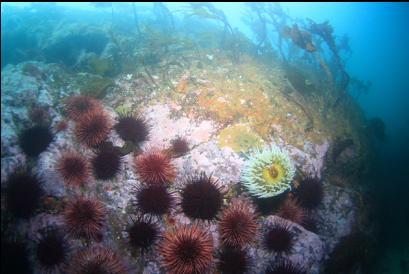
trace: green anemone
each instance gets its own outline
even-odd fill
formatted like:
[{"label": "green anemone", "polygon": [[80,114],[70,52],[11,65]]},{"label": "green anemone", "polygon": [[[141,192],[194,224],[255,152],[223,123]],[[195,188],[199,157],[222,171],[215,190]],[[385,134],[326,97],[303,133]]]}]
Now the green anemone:
[{"label": "green anemone", "polygon": [[251,155],[246,163],[241,175],[241,181],[251,194],[257,197],[263,198],[272,197],[280,194],[289,189],[295,172],[295,169],[288,153],[275,146],[272,146],[263,150],[257,150]]}]

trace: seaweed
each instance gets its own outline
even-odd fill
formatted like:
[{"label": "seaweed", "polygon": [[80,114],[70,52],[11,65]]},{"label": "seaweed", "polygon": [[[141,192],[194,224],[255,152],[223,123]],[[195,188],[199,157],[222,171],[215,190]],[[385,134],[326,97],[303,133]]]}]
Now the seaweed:
[{"label": "seaweed", "polygon": [[104,58],[100,58],[95,55],[91,55],[93,56],[88,60],[87,64],[90,72],[96,74],[103,76],[115,76],[118,72],[117,68],[116,70],[116,65],[113,59]]},{"label": "seaweed", "polygon": [[233,54],[233,61],[239,62],[240,57],[239,48],[239,44],[236,37],[239,32],[238,30],[234,30],[228,21],[226,16],[222,10],[215,8],[213,4],[206,2],[194,2],[190,4],[184,14],[188,17],[195,16],[206,19],[215,20],[223,25],[223,32],[220,44],[222,48],[229,48]]},{"label": "seaweed", "polygon": [[80,92],[83,95],[90,96],[95,98],[102,99],[110,92],[111,88],[115,87],[115,83],[112,79],[108,78],[94,76],[87,80],[85,84],[81,87]]},{"label": "seaweed", "polygon": [[296,104],[305,114],[308,119],[308,122],[305,128],[305,132],[311,131],[314,127],[314,121],[313,117],[311,113],[304,104],[300,102],[301,100],[295,97],[302,98],[302,94],[301,96],[296,96],[301,93],[295,88],[289,80],[290,79],[286,79],[287,85],[291,88],[292,92],[293,93],[288,93],[284,92],[283,95],[290,101]]},{"label": "seaweed", "polygon": [[[279,3],[255,3],[247,3],[247,10],[246,17],[243,18],[244,22],[248,24],[253,31],[258,41],[257,44],[257,50],[260,51],[263,46],[268,48],[271,43],[276,44],[282,60],[286,61],[286,57],[283,50],[282,46],[283,38],[283,34],[282,30],[286,23],[289,17],[283,10]],[[271,27],[273,31],[269,31]]]},{"label": "seaweed", "polygon": [[158,23],[159,21],[162,26],[169,26],[169,28],[165,28],[165,31],[174,31],[175,29],[175,24],[173,16],[169,9],[161,2],[154,2],[154,8],[153,6],[154,14],[156,15]]}]

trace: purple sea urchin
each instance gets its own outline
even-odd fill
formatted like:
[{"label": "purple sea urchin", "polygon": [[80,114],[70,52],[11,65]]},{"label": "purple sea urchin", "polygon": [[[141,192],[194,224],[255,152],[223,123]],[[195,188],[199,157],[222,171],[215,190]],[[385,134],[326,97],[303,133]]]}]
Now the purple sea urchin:
[{"label": "purple sea urchin", "polygon": [[252,242],[257,236],[259,226],[257,222],[257,216],[254,211],[254,210],[249,202],[241,200],[235,200],[229,207],[223,210],[220,218],[219,225],[219,232],[221,240],[224,246],[233,247],[240,247]]},{"label": "purple sea urchin", "polygon": [[145,119],[140,116],[135,117],[130,115],[126,115],[119,118],[118,122],[114,126],[114,128],[118,134],[124,141],[128,141],[132,142],[136,144],[143,142],[147,140],[149,135],[149,127]]},{"label": "purple sea urchin", "polygon": [[80,143],[82,143],[90,147],[95,146],[103,142],[107,138],[109,133],[111,129],[111,121],[109,117],[102,111],[92,111],[87,113],[80,117],[76,124],[75,132],[76,136]]},{"label": "purple sea urchin", "polygon": [[83,237],[89,239],[100,240],[102,231],[104,225],[106,212],[105,208],[101,202],[95,199],[88,199],[83,197],[79,197],[69,202],[64,211],[64,217],[68,233],[72,236],[78,238]]},{"label": "purple sea urchin", "polygon": [[157,149],[152,149],[135,157],[134,163],[136,172],[142,182],[149,184],[159,184],[172,183],[176,176],[176,171],[175,167],[172,162],[170,157],[162,151]]},{"label": "purple sea urchin", "polygon": [[175,200],[174,194],[169,192],[165,185],[159,184],[150,184],[146,185],[141,185],[135,188],[135,196],[134,205],[140,210],[142,214],[163,215],[168,213],[173,205]]},{"label": "purple sea urchin", "polygon": [[34,157],[38,156],[41,152],[45,151],[52,141],[53,141],[54,137],[51,132],[49,128],[45,126],[38,125],[33,127],[26,129],[20,134],[19,139],[19,144],[24,153],[29,156]]},{"label": "purple sea urchin", "polygon": [[140,217],[137,219],[132,221],[132,223],[127,230],[129,241],[130,246],[134,248],[139,248],[143,251],[146,250],[152,246],[158,238],[159,234],[159,229],[157,223],[153,222],[151,218],[146,218]]},{"label": "purple sea urchin", "polygon": [[32,274],[33,272],[32,267],[30,263],[28,250],[25,244],[21,242],[10,242],[5,240],[2,235],[1,244],[1,274],[13,274],[17,273],[22,274]]},{"label": "purple sea urchin", "polygon": [[97,246],[93,246],[93,247],[78,251],[73,257],[67,267],[66,272],[69,274],[119,274],[127,273],[127,270],[124,264],[121,260],[119,256],[112,250],[105,247]]},{"label": "purple sea urchin", "polygon": [[76,152],[72,151],[66,151],[58,161],[56,169],[62,177],[65,183],[69,185],[78,187],[79,186],[83,186],[88,179],[90,178],[91,174],[91,170],[88,162],[85,157]]},{"label": "purple sea urchin", "polygon": [[298,187],[296,188],[295,193],[297,198],[300,203],[301,206],[308,209],[313,209],[317,207],[322,201],[324,195],[322,183],[318,178],[307,177],[301,181]]},{"label": "purple sea urchin", "polygon": [[263,243],[264,248],[270,252],[285,253],[289,253],[292,249],[294,242],[293,235],[288,224],[284,222],[280,221],[275,221],[273,224],[268,226],[267,231],[264,236]]},{"label": "purple sea urchin", "polygon": [[187,180],[186,184],[182,192],[181,206],[183,211],[185,215],[191,218],[197,219],[208,220],[210,221],[215,219],[217,214],[221,208],[223,203],[223,194],[221,190],[220,186],[218,186],[218,182],[213,180],[211,176],[207,176],[204,172],[199,175],[190,176]]},{"label": "purple sea urchin", "polygon": [[229,248],[222,250],[219,256],[218,269],[221,274],[236,274],[247,273],[250,268],[250,258],[245,250],[241,249],[233,249]]},{"label": "purple sea urchin", "polygon": [[40,205],[41,199],[43,192],[41,185],[37,178],[28,174],[24,173],[17,173],[12,175],[11,175],[7,182],[5,193],[5,199],[6,209],[10,211],[15,217],[26,219],[32,216]]},{"label": "purple sea urchin", "polygon": [[187,274],[194,273],[204,273],[210,269],[213,259],[213,240],[209,233],[195,225],[189,226],[184,225],[173,230],[169,231],[164,234],[164,239],[160,245],[159,252],[163,258],[162,265],[169,273]]},{"label": "purple sea urchin", "polygon": [[293,264],[291,261],[283,259],[284,260],[278,260],[280,261],[274,263],[269,266],[268,267],[265,273],[268,274],[307,274],[306,270],[301,266],[297,264]]},{"label": "purple sea urchin", "polygon": [[103,180],[108,180],[114,178],[118,173],[121,167],[122,157],[119,150],[115,148],[103,148],[98,151],[96,155],[92,160],[93,171],[96,179]]},{"label": "purple sea urchin", "polygon": [[63,234],[55,227],[48,227],[40,232],[40,236],[37,240],[35,255],[36,255],[36,258],[42,267],[46,272],[55,270],[62,266],[62,264],[66,261],[68,253],[68,245]]}]

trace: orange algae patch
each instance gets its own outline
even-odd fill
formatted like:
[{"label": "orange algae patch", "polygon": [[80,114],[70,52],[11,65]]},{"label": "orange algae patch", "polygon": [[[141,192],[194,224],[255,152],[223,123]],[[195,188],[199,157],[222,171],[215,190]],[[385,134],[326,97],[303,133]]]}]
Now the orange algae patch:
[{"label": "orange algae patch", "polygon": [[267,95],[258,87],[252,83],[243,83],[240,87],[236,87],[231,82],[227,82],[224,87],[216,88],[202,88],[198,98],[198,104],[203,109],[214,119],[223,124],[228,124],[238,122],[247,122],[252,129],[254,131],[263,138],[269,139],[271,122],[273,121],[273,108]]},{"label": "orange algae patch", "polygon": [[187,78],[186,77],[182,77],[179,82],[177,86],[176,87],[176,91],[180,93],[186,94],[188,91],[188,86],[189,82]]}]

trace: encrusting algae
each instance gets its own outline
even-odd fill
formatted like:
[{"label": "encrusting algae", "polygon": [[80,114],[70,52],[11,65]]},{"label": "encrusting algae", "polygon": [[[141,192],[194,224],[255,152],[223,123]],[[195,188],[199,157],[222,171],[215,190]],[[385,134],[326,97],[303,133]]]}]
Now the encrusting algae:
[{"label": "encrusting algae", "polygon": [[255,147],[261,147],[265,142],[255,133],[252,130],[248,125],[244,124],[234,124],[236,125],[229,126],[220,131],[218,138],[218,143],[220,147],[228,147],[232,148],[236,152],[246,152]]}]

